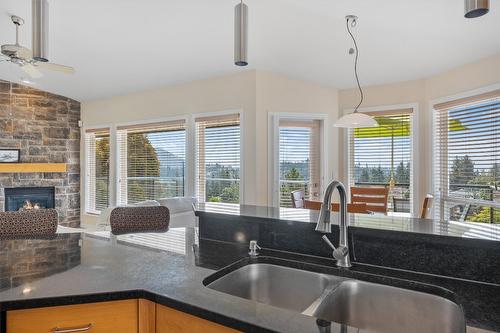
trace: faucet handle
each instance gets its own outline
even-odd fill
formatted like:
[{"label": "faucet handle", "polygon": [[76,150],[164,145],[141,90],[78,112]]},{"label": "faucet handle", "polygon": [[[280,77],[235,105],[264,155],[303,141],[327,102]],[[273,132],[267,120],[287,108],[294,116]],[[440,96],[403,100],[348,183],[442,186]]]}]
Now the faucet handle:
[{"label": "faucet handle", "polygon": [[333,252],[334,250],[335,252],[336,248],[331,242],[326,235],[323,235],[322,238],[328,246],[332,248]]},{"label": "faucet handle", "polygon": [[348,257],[348,248],[344,246],[340,246],[336,248],[327,237],[325,234],[322,238],[328,246],[332,248],[333,252],[332,255],[335,259],[340,260],[344,259],[347,255]]}]

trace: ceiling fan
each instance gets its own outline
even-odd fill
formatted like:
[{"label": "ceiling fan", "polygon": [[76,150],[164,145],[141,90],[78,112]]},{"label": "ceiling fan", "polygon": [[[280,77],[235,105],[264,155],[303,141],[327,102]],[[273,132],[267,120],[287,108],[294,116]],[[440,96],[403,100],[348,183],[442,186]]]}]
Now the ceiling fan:
[{"label": "ceiling fan", "polygon": [[34,57],[31,50],[19,44],[19,29],[24,23],[24,19],[14,15],[10,17],[16,28],[16,40],[15,44],[5,44],[1,46],[1,52],[3,56],[8,57],[5,59],[0,61],[7,61],[20,66],[23,71],[33,78],[40,78],[42,75],[38,68],[72,74],[75,72],[74,68],[67,66],[50,63],[43,57]]}]

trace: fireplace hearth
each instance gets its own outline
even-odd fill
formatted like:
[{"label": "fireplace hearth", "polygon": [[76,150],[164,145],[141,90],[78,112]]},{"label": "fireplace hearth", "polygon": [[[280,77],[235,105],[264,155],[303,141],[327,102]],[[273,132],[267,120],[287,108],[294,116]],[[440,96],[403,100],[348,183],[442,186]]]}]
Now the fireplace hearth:
[{"label": "fireplace hearth", "polygon": [[26,209],[32,209],[55,208],[55,187],[17,187],[15,188],[5,188],[5,211],[16,211]]}]

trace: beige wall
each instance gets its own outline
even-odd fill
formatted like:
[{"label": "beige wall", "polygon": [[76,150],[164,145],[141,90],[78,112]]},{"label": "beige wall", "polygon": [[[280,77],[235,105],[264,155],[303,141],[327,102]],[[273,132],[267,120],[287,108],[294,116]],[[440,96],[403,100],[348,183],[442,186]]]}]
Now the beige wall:
[{"label": "beige wall", "polygon": [[[362,107],[375,107],[387,105],[417,103],[418,107],[416,118],[418,128],[417,139],[417,144],[419,164],[419,169],[415,175],[415,184],[418,195],[418,205],[420,205],[426,193],[432,193],[431,183],[432,179],[431,167],[432,157],[431,141],[432,135],[432,116],[431,101],[441,98],[463,93],[500,83],[500,54],[496,55],[434,76],[426,79],[384,85],[364,87],[365,99]],[[341,113],[353,108],[359,102],[359,95],[356,89],[339,90],[339,109]],[[340,157],[346,155],[343,133],[340,137],[341,143]],[[342,163],[339,168],[341,177],[346,182],[347,171]]]},{"label": "beige wall", "polygon": [[[268,179],[267,159],[268,149],[267,126],[268,112],[305,113],[324,113],[329,115],[329,128],[338,115],[338,94],[336,89],[328,88],[315,84],[304,82],[265,72],[250,70],[227,76],[198,81],[182,85],[165,87],[149,91],[82,103],[82,120],[85,127],[90,127],[189,115],[198,113],[234,110],[241,110],[243,114],[243,132],[244,140],[243,147],[244,161],[243,166],[244,202],[250,204],[268,204]],[[329,176],[336,170],[333,166],[337,156],[337,147],[336,132],[332,130],[330,134],[333,152],[330,156]],[[85,192],[82,192],[82,207],[84,207]],[[84,221],[90,221],[91,217],[83,216]],[[82,174],[86,173],[83,165]],[[84,152],[82,147],[82,162]],[[83,191],[86,187],[82,184]],[[115,177],[113,171],[111,177]]]},{"label": "beige wall", "polygon": [[338,117],[338,90],[308,82],[293,80],[268,72],[258,71],[257,75],[256,134],[256,143],[258,155],[257,174],[257,194],[259,198],[259,203],[266,204],[272,204],[271,195],[268,190],[273,175],[268,172],[269,163],[268,159],[269,153],[268,123],[269,113],[304,114],[324,114],[328,116],[325,129],[328,134],[327,144],[328,158],[327,164],[328,168],[325,173],[326,181],[337,177],[338,145],[338,130],[333,128],[333,123]]}]

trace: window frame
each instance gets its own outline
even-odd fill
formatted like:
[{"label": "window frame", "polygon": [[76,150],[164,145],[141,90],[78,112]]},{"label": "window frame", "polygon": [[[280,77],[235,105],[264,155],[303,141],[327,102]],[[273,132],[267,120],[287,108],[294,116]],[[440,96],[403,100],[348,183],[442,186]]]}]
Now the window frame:
[{"label": "window frame", "polygon": [[322,197],[325,189],[328,174],[329,156],[328,148],[329,128],[330,124],[328,114],[320,113],[300,113],[278,112],[268,112],[268,180],[268,205],[279,208],[280,204],[280,156],[279,151],[280,125],[280,121],[320,121],[319,140],[321,145],[320,150],[320,177],[319,196]]},{"label": "window frame", "polygon": [[118,133],[120,127],[129,127],[145,125],[153,125],[157,123],[161,123],[183,121],[185,125],[186,136],[185,137],[185,143],[184,147],[185,151],[184,178],[184,196],[192,196],[188,182],[189,172],[191,166],[188,159],[188,149],[190,126],[190,117],[187,115],[179,115],[170,117],[150,119],[146,119],[138,121],[124,122],[114,124],[113,129],[113,140],[112,144],[114,148],[111,157],[114,163],[114,178],[113,186],[114,198],[113,205],[118,205],[120,198],[120,188],[121,184],[120,173],[120,161],[122,157],[120,148],[118,145]]},{"label": "window frame", "polygon": [[[410,181],[411,187],[411,192],[410,196],[412,203],[410,206],[410,215],[415,216],[421,211],[420,203],[421,199],[420,194],[420,184],[414,181],[423,166],[419,166],[417,161],[421,161],[418,138],[420,134],[418,125],[419,121],[419,103],[406,103],[404,104],[399,104],[383,105],[359,108],[358,111],[362,113],[368,113],[375,114],[378,112],[383,113],[388,111],[392,111],[404,109],[412,109],[412,124],[411,129],[412,133],[411,142],[411,167],[412,169]],[[351,160],[349,129],[343,129],[344,147],[344,178],[347,182],[349,184],[352,175],[350,166]],[[355,109],[345,109],[343,113],[344,114],[352,113]],[[347,186],[348,197],[350,197],[350,186]]]},{"label": "window frame", "polygon": [[[108,200],[108,206],[114,205],[112,192],[114,187],[114,185],[112,172],[113,168],[113,154],[112,150],[113,142],[113,138],[112,134],[113,126],[111,125],[97,125],[95,126],[85,126],[81,127],[81,135],[83,147],[83,159],[85,170],[82,178],[83,180],[83,187],[86,194],[82,197],[83,205],[83,214],[95,216],[99,216],[102,212],[97,210],[91,211],[89,210],[90,190],[89,192],[90,177],[88,168],[90,161],[90,157],[88,153],[89,149],[87,138],[87,133],[91,132],[108,131],[109,135],[110,147],[110,157],[109,155],[110,163],[109,167]],[[94,195],[95,198],[95,192]]]},{"label": "window frame", "polygon": [[197,197],[196,189],[198,181],[197,177],[198,173],[198,158],[196,155],[198,148],[198,141],[196,135],[196,118],[206,118],[224,116],[235,115],[239,115],[240,139],[240,162],[239,197],[239,204],[245,204],[245,170],[244,161],[245,151],[244,147],[245,129],[245,125],[244,112],[239,109],[235,110],[227,110],[210,112],[194,113],[190,116],[190,125],[189,123],[190,138],[186,142],[192,144],[193,150],[189,150],[186,155],[190,155],[189,158],[193,165],[191,169],[193,171],[188,175],[192,176],[191,192],[193,197]]},{"label": "window frame", "polygon": [[[437,140],[435,128],[438,124],[438,120],[437,119],[439,110],[434,107],[439,104],[454,102],[462,99],[473,98],[480,95],[488,94],[500,89],[500,83],[490,85],[476,89],[430,100],[428,106],[431,114],[429,118],[430,127],[432,130],[428,148],[431,153],[430,162],[428,166],[430,175],[430,188],[435,192],[437,182],[440,176],[435,173],[437,161],[435,160],[436,152],[436,140]],[[478,199],[462,199],[448,196],[449,186],[446,189],[446,194],[441,197],[436,194],[436,201],[430,213],[433,218],[439,218],[440,221],[447,222],[443,218],[444,209],[443,208],[445,201],[461,204],[474,204],[483,206],[487,206],[495,208],[500,208],[500,204],[493,202],[486,201]],[[434,208],[439,205],[440,207],[439,211]],[[438,211],[441,213],[439,217],[436,216]]]}]

